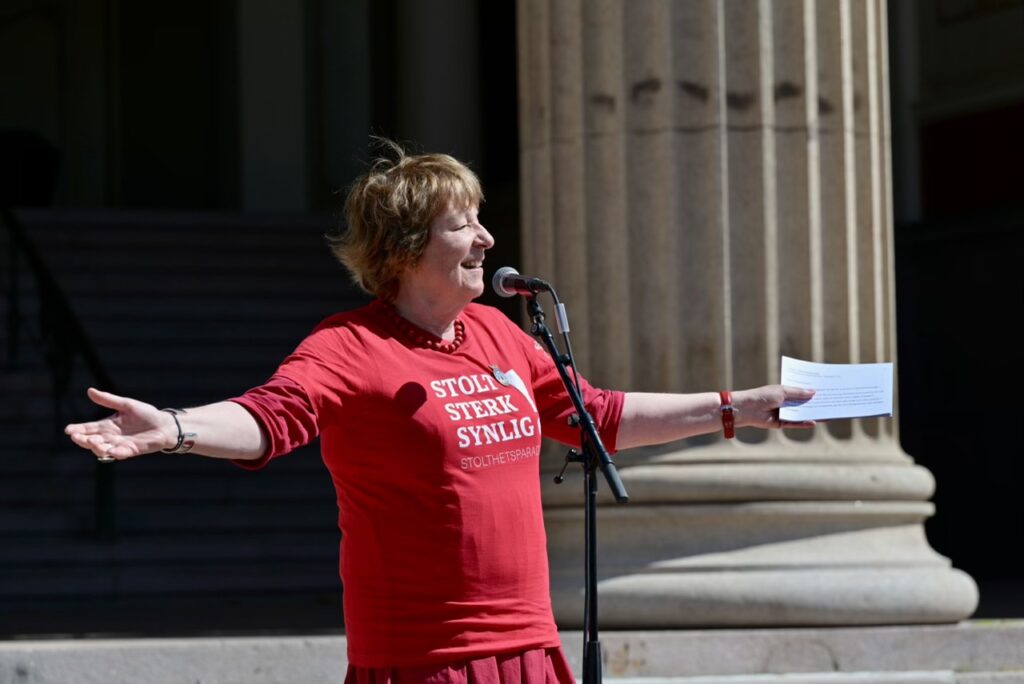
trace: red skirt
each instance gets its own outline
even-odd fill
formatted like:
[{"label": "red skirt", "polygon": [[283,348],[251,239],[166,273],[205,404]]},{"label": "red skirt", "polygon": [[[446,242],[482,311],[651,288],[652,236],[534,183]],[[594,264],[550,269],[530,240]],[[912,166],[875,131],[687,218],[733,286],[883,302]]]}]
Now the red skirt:
[{"label": "red skirt", "polygon": [[504,654],[435,665],[389,668],[366,668],[349,665],[344,684],[576,684],[576,680],[560,647],[546,648],[539,648],[516,653]]}]

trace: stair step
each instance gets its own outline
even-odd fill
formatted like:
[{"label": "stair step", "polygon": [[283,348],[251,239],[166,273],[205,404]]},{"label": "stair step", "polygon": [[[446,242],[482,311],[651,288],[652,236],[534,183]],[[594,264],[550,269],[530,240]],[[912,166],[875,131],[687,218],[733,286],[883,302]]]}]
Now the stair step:
[{"label": "stair step", "polygon": [[[56,273],[66,271],[76,273],[100,272],[117,273],[128,263],[136,269],[145,264],[149,279],[173,281],[197,274],[219,273],[251,278],[266,277],[274,279],[295,275],[303,275],[317,270],[325,274],[337,274],[339,283],[346,280],[345,274],[329,255],[318,256],[302,249],[252,252],[219,252],[211,250],[197,253],[172,255],[165,259],[146,258],[130,250],[107,251],[90,255],[88,263],[83,265],[80,249],[46,249],[42,256],[48,266]],[[126,278],[125,283],[132,282]]]},{"label": "stair step", "polygon": [[[228,275],[221,270],[197,272],[187,278],[151,278],[152,272],[148,265],[131,268],[125,267],[112,274],[94,270],[65,272],[60,275],[60,285],[76,299],[123,296],[126,281],[130,282],[132,296],[163,297],[221,297],[228,298],[241,296],[287,298],[299,295],[305,296],[312,292],[348,294],[347,275],[334,269],[307,268],[298,274],[279,276],[268,274],[258,279]],[[22,302],[35,301],[35,294],[31,300],[26,294]]]},{"label": "stair step", "polygon": [[126,296],[103,300],[74,300],[76,314],[84,321],[89,321],[95,316],[100,320],[116,317],[130,317],[138,323],[157,320],[186,319],[193,325],[209,326],[219,324],[227,324],[238,319],[260,319],[269,322],[279,320],[307,320],[315,323],[335,311],[330,297],[276,298],[162,298]]},{"label": "stair step", "polygon": [[24,228],[39,251],[64,250],[118,250],[138,253],[149,258],[160,258],[167,254],[191,254],[204,251],[231,252],[240,254],[273,251],[300,251],[331,255],[329,244],[325,236],[331,227],[311,227],[294,230],[263,229],[249,232],[242,237],[237,230],[214,226],[194,226],[175,234],[142,226],[48,227],[27,224]]},{"label": "stair step", "polygon": [[[309,481],[316,489],[310,491],[318,495],[329,488],[329,478],[319,454],[319,443],[315,441],[290,453],[276,458],[263,469],[255,471],[242,469],[225,460],[208,458],[196,455],[182,456],[159,454],[148,454],[108,466],[115,469],[115,482],[128,488],[135,477],[173,478],[239,478],[244,481],[259,480],[264,484],[239,484],[238,487],[276,487],[279,480],[290,477],[310,477]],[[95,477],[97,465],[91,454],[74,445],[61,433],[47,449],[28,450],[0,447],[0,470],[4,479],[29,478],[82,478],[91,483]]]},{"label": "stair step", "polygon": [[[336,522],[337,512],[333,501],[300,500],[260,502],[258,506],[251,503],[233,503],[209,502],[198,508],[181,504],[171,505],[158,502],[119,502],[117,509],[117,526],[120,533],[215,532],[231,532],[246,534],[255,530],[266,531],[311,531],[331,529]],[[91,505],[66,505],[57,509],[47,503],[34,503],[6,511],[0,518],[0,538],[29,533],[61,533],[71,530],[84,532],[92,529],[95,512]]]},{"label": "stair step", "polygon": [[78,536],[49,536],[31,539],[17,545],[6,545],[0,552],[5,569],[32,564],[44,564],[50,566],[104,564],[115,562],[142,564],[177,562],[186,563],[201,560],[213,562],[260,560],[277,561],[337,558],[339,534],[334,528],[326,528],[322,531],[306,532],[262,532],[248,536],[232,534],[178,534],[166,533],[136,536],[121,536],[116,543]]},{"label": "stair step", "polygon": [[156,531],[143,535],[123,536],[115,542],[67,536],[38,536],[25,543],[3,545],[0,556],[4,571],[0,578],[0,597],[50,596],[125,593],[215,591],[253,589],[293,590],[297,587],[337,590],[338,531],[325,526],[322,530],[309,532],[256,532],[249,534],[179,534]]},{"label": "stair step", "polygon": [[39,239],[46,235],[59,236],[63,234],[84,233],[142,239],[151,235],[167,241],[169,245],[181,248],[183,244],[189,244],[184,238],[207,236],[223,236],[243,244],[262,235],[271,236],[276,240],[285,240],[292,236],[326,232],[337,225],[337,218],[327,215],[286,215],[274,214],[268,215],[212,212],[167,212],[140,210],[77,209],[18,209],[14,214],[35,239]]},{"label": "stair step", "polygon": [[[292,588],[276,592],[258,590],[245,592],[230,588],[213,592],[195,592],[168,596],[166,591],[128,596],[68,596],[27,599],[12,597],[5,600],[0,616],[0,637],[22,639],[40,637],[86,638],[100,635],[124,637],[181,637],[238,635],[319,634],[340,632],[342,624],[340,585],[336,584],[328,590],[303,591]],[[196,616],[202,616],[200,625]]]},{"label": "stair step", "polygon": [[[172,369],[174,377],[163,381],[168,375],[167,370],[155,369],[138,370],[108,367],[108,371],[118,380],[118,389],[122,394],[162,406],[196,406],[237,396],[249,389],[262,383],[270,376],[278,365],[276,361],[267,361],[260,367],[255,366],[235,368],[225,367],[198,369],[187,372]],[[16,416],[42,419],[51,415],[52,400],[45,394],[34,396],[26,396],[24,401],[14,407]],[[84,386],[79,396],[85,401]]]},{"label": "stair step", "polygon": [[[301,337],[297,336],[294,342],[269,342],[254,340],[247,343],[238,343],[212,346],[208,343],[187,342],[174,345],[172,354],[156,354],[151,346],[119,342],[108,344],[96,345],[102,357],[112,359],[107,368],[119,370],[118,375],[131,374],[141,370],[161,370],[168,371],[192,369],[199,371],[223,368],[248,369],[265,367],[269,364],[277,365],[300,341]],[[42,389],[41,385],[48,384],[51,371],[43,364],[34,368],[20,368],[9,373],[0,370],[0,388],[8,392],[24,392]]]},{"label": "stair step", "polygon": [[23,458],[33,450],[41,448],[45,445],[56,443],[66,448],[71,446],[69,442],[65,442],[66,437],[61,433],[56,439],[49,430],[39,428],[39,426],[21,423],[15,424],[18,429],[5,427],[9,423],[5,420],[0,420],[0,430],[4,435],[3,444],[0,444],[0,460],[11,458]]},{"label": "stair step", "polygon": [[[291,320],[282,317],[274,321],[263,318],[238,319],[228,320],[224,317],[214,325],[198,324],[189,320],[136,315],[130,319],[97,315],[85,322],[90,338],[97,349],[106,349],[106,345],[136,346],[143,347],[155,345],[173,346],[182,345],[207,345],[211,356],[216,356],[222,347],[230,345],[267,344],[290,344],[292,349],[324,318],[342,309],[333,309],[317,316],[302,317]],[[23,339],[18,364],[29,363],[30,352],[37,356],[41,353],[34,342],[30,344]],[[31,361],[36,368],[43,367],[42,359]],[[6,344],[2,363],[6,365]]]},{"label": "stair step", "polygon": [[70,567],[13,569],[0,580],[0,597],[37,598],[60,596],[72,597],[108,595],[127,595],[258,590],[265,591],[293,591],[297,586],[305,590],[336,590],[339,584],[337,565],[325,557],[309,561],[266,561],[260,560],[225,564],[202,562],[136,566],[112,565],[97,567]]},{"label": "stair step", "polygon": [[[168,503],[193,505],[211,502],[229,503],[292,501],[319,493],[322,499],[333,503],[335,495],[328,474],[321,468],[317,470],[276,473],[272,481],[256,478],[243,471],[219,473],[193,473],[144,471],[127,474],[118,471],[115,482],[115,495],[118,502],[153,504]],[[31,472],[22,474],[7,474],[0,482],[0,498],[6,507],[24,505],[42,500],[89,504],[95,499],[95,483],[89,472],[69,481],[52,473]]]},{"label": "stair step", "polygon": [[[4,435],[4,444],[0,446],[0,469],[5,470],[9,467],[17,467],[18,462],[35,461],[54,458],[54,452],[74,446],[62,432],[63,426],[55,426],[49,413],[43,417],[30,420],[20,419],[11,411],[0,420],[0,429]],[[11,422],[12,416],[17,422]]]},{"label": "stair step", "polygon": [[[79,357],[74,363],[68,392],[56,419],[39,327],[40,298],[32,275],[23,259],[19,271],[19,360],[16,368],[0,367],[0,587],[0,598],[66,600],[72,597],[146,595],[203,595],[210,592],[338,591],[335,493],[315,442],[257,472],[246,472],[220,459],[154,454],[100,467],[91,454],[74,446],[63,433],[63,422],[96,420],[108,413],[85,399],[85,387],[97,383]],[[222,400],[263,382],[314,326],[331,314],[360,306],[368,301],[329,252],[323,236],[336,221],[328,217],[298,218],[135,212],[37,210],[19,214],[121,393],[163,406],[192,406]],[[111,474],[117,540],[109,542],[94,541],[97,477]],[[9,316],[8,279],[0,283],[0,322]],[[0,329],[0,354],[7,354],[8,330]]]}]

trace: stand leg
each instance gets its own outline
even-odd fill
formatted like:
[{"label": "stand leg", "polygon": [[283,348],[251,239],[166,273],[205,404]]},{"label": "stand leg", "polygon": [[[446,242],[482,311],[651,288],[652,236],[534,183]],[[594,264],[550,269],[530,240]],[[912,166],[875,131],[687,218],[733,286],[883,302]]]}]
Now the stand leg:
[{"label": "stand leg", "polygon": [[585,575],[585,621],[583,679],[583,684],[601,684],[602,679],[601,664],[601,652],[598,629],[597,553],[596,519],[597,515],[597,463],[588,450],[584,449],[586,459],[584,463],[586,496],[585,509],[586,562]]},{"label": "stand leg", "polygon": [[602,677],[601,646],[599,641],[588,642],[584,646],[583,684],[600,684]]}]

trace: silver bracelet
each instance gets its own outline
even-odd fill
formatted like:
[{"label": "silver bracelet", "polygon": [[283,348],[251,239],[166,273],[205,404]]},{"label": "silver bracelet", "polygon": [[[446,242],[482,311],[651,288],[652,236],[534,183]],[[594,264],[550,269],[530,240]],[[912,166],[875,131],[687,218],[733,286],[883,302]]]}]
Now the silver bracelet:
[{"label": "silver bracelet", "polygon": [[174,447],[170,448],[160,449],[161,453],[172,454],[184,454],[189,453],[194,446],[197,433],[193,432],[184,432],[177,415],[186,413],[185,409],[163,408],[159,410],[170,414],[174,420],[176,425],[178,434],[176,443]]}]

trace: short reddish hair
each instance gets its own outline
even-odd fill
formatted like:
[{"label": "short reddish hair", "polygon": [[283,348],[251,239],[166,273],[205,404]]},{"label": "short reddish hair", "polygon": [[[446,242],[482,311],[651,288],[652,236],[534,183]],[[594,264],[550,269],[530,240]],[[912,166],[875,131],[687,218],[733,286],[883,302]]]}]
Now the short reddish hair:
[{"label": "short reddish hair", "polygon": [[386,154],[373,161],[368,172],[358,177],[349,189],[344,208],[347,229],[341,236],[329,240],[334,254],[351,273],[356,283],[366,291],[387,301],[393,301],[398,292],[400,274],[418,262],[426,246],[432,221],[450,206],[476,206],[484,199],[479,179],[466,165],[446,154],[407,155],[398,144],[386,139],[377,139]]}]

